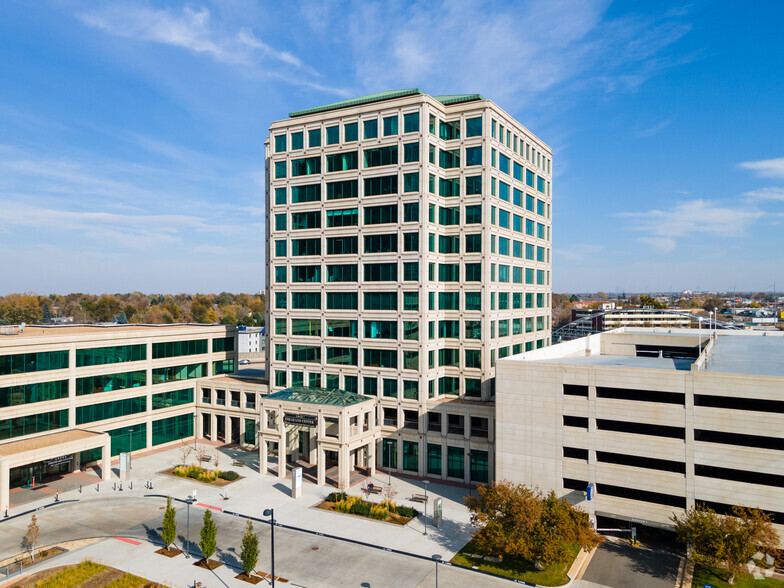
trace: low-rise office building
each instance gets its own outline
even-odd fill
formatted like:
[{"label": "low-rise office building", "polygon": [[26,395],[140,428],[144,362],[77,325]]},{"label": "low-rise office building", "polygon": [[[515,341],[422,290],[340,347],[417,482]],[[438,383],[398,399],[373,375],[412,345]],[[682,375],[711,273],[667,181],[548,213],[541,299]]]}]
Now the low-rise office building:
[{"label": "low-rise office building", "polygon": [[[772,514],[780,532],[784,529],[784,438],[784,333],[731,332],[701,333],[693,329],[621,329],[567,342],[500,361],[497,368],[496,427],[496,478],[533,485],[569,498],[595,516],[607,516],[650,525],[669,526],[671,515],[702,502],[719,512],[729,512],[731,505],[758,507]],[[592,501],[586,500],[589,484],[593,491]]]},{"label": "low-rise office building", "polygon": [[202,426],[196,411],[196,383],[202,379],[236,371],[236,327],[195,325],[115,325],[111,326],[62,326],[7,329],[0,337],[0,510],[8,508],[8,487],[27,485],[51,476],[65,473],[100,460],[104,478],[109,474],[106,459],[122,452],[137,451],[189,438]]}]

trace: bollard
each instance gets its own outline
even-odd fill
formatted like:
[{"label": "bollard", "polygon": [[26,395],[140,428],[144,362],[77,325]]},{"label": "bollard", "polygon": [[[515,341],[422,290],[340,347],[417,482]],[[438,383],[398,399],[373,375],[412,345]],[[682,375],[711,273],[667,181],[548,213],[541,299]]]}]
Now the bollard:
[{"label": "bollard", "polygon": [[59,502],[59,491],[56,491],[55,498],[55,502]]},{"label": "bollard", "polygon": [[123,484],[124,483],[120,482],[119,487],[119,491],[123,491]]},{"label": "bollard", "polygon": [[116,491],[116,482],[114,482],[113,485],[113,491]]},{"label": "bollard", "polygon": [[133,490],[133,483],[131,480],[129,483],[130,487],[128,488],[131,490]]},{"label": "bollard", "polygon": [[99,492],[100,487],[100,483],[97,483],[96,486],[96,492]]},{"label": "bollard", "polygon": [[80,484],[79,487],[79,492],[81,495],[82,491],[82,484]]},{"label": "bollard", "polygon": [[8,510],[6,507],[4,517],[7,518],[8,518],[9,514],[8,516]]}]

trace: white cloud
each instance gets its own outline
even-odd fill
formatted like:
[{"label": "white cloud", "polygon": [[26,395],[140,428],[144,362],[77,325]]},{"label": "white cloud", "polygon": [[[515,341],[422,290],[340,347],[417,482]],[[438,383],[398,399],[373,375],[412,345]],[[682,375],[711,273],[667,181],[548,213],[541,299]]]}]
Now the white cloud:
[{"label": "white cloud", "polygon": [[515,109],[564,84],[587,83],[612,91],[637,87],[652,75],[673,64],[659,54],[689,31],[689,27],[680,22],[681,16],[665,15],[652,19],[607,20],[608,1],[602,0],[575,2],[556,0],[505,5],[452,0],[416,3],[403,9],[398,3],[363,1],[342,9],[333,4],[329,30],[345,30],[357,77],[368,91],[418,86],[427,91],[448,93],[477,91],[501,103],[512,103]]},{"label": "white cloud", "polygon": [[780,187],[767,187],[744,193],[744,196],[754,199],[765,200],[784,201],[784,188]]},{"label": "white cloud", "polygon": [[187,6],[179,10],[166,8],[159,10],[117,3],[100,8],[90,8],[77,16],[83,24],[118,37],[178,47],[196,53],[208,55],[217,62],[246,67],[291,84],[314,88],[325,92],[344,95],[348,92],[344,89],[331,87],[314,82],[311,78],[321,77],[320,73],[304,64],[301,59],[289,51],[276,49],[256,36],[250,28],[215,21],[207,7],[195,9]]},{"label": "white cloud", "polygon": [[758,177],[773,178],[784,178],[784,158],[777,158],[773,159],[745,162],[739,164],[740,168],[749,170],[755,173]]},{"label": "white cloud", "polygon": [[637,240],[647,245],[648,245],[655,250],[661,253],[668,253],[675,249],[677,243],[675,239],[660,237],[641,237]]},{"label": "white cloud", "polygon": [[709,235],[721,238],[736,238],[744,235],[749,227],[765,215],[764,211],[754,208],[739,209],[735,206],[726,206],[718,202],[699,199],[680,203],[668,210],[651,210],[643,212],[631,212],[621,213],[617,216],[629,221],[628,229],[646,234],[638,239],[660,252],[670,252],[676,247],[678,239],[696,235]]}]

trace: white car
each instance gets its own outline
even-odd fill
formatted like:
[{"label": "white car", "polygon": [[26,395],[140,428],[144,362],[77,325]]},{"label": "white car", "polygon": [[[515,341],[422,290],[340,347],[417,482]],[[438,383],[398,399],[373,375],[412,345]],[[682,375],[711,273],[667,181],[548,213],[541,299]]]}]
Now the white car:
[{"label": "white car", "polygon": [[238,364],[241,365],[248,365],[252,362],[248,359],[241,359],[243,360],[239,360]]}]

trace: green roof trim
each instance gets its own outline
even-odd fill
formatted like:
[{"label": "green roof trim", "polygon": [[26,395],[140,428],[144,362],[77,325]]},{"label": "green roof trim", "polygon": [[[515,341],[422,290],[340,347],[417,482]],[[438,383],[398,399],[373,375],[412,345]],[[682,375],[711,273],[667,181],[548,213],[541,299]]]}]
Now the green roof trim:
[{"label": "green roof trim", "polygon": [[444,95],[434,96],[433,98],[445,105],[448,105],[477,100],[484,100],[485,98],[480,94],[460,94],[456,95]]},{"label": "green roof trim", "polygon": [[381,92],[365,96],[341,101],[325,105],[288,113],[292,118],[316,113],[381,101],[412,95],[423,94],[419,89],[407,89]]},{"label": "green roof trim", "polygon": [[363,402],[374,400],[374,397],[366,396],[356,393],[338,389],[332,389],[296,386],[267,395],[264,399],[285,401],[301,403],[331,405],[332,406],[349,406]]}]

